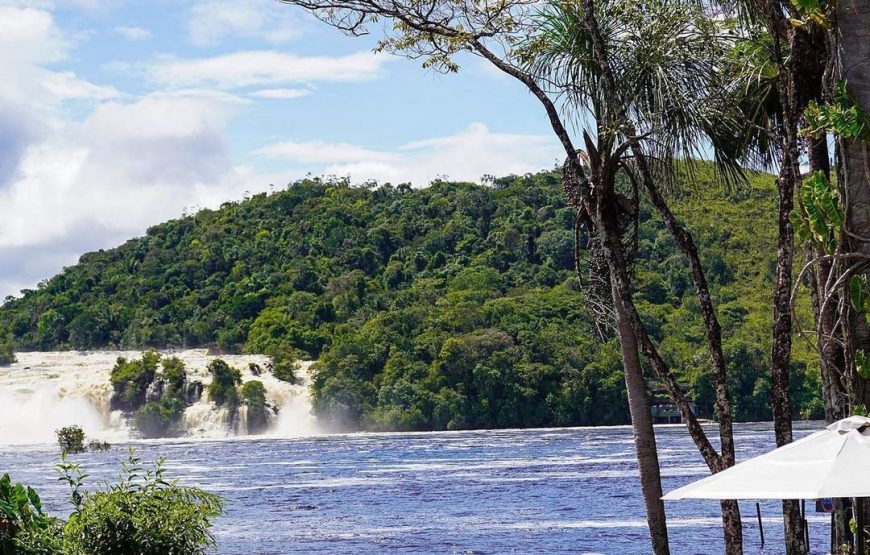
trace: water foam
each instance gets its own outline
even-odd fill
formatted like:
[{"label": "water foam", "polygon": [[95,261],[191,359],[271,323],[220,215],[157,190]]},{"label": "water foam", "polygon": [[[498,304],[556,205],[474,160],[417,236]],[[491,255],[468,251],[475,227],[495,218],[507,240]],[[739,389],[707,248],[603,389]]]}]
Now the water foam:
[{"label": "water foam", "polygon": [[[28,444],[54,442],[56,429],[73,424],[82,425],[89,437],[111,441],[122,441],[133,437],[126,418],[118,411],[110,411],[111,385],[109,379],[111,370],[120,355],[129,359],[141,357],[141,351],[86,351],[17,353],[17,363],[0,369],[0,444]],[[301,361],[299,367],[300,384],[290,384],[277,379],[267,370],[268,358],[260,355],[228,355],[219,357],[241,371],[243,381],[260,380],[266,388],[266,403],[278,409],[277,414],[269,410],[266,434],[275,437],[298,437],[318,433],[312,412],[307,382],[311,361]],[[213,405],[205,392],[201,399],[186,409],[181,424],[187,437],[219,438],[247,434],[245,407],[241,407],[235,422],[231,422],[229,411]],[[202,350],[184,350],[165,354],[178,357],[185,363],[189,381],[199,380],[206,385],[211,381],[207,366],[215,357]]]}]

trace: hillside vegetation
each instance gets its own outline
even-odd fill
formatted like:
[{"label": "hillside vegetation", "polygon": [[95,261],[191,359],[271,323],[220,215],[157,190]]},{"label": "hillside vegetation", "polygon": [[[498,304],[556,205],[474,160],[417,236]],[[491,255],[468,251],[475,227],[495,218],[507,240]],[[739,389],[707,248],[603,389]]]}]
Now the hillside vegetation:
[{"label": "hillside vegetation", "polygon": [[[626,423],[628,416],[617,341],[597,342],[573,268],[573,211],[565,206],[557,173],[497,179],[485,186],[440,181],[422,190],[389,186],[352,187],[346,182],[300,181],[273,195],[265,194],[152,227],[146,234],[115,249],[84,254],[79,263],[0,307],[0,338],[10,334],[20,350],[209,346],[215,349],[318,358],[312,386],[317,415],[337,426],[377,429],[429,429]],[[723,325],[736,417],[741,420],[768,418],[770,331],[776,196],[770,175],[758,174],[735,192],[716,189],[702,171],[688,188],[696,192],[672,199],[674,209],[695,233]],[[703,329],[686,264],[659,220],[643,207],[636,286],[639,305],[656,340],[693,395],[701,416],[711,415],[712,387]],[[821,409],[818,372],[802,340],[796,338],[792,388],[803,416],[817,415]]]}]

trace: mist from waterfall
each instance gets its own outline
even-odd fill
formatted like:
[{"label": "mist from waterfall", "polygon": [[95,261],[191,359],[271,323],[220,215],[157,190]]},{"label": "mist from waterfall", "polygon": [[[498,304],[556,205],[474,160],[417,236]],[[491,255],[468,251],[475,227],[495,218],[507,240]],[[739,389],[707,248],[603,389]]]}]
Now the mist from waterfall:
[{"label": "mist from waterfall", "polygon": [[[17,363],[0,369],[0,444],[26,444],[55,442],[55,429],[74,424],[81,426],[90,438],[117,442],[135,438],[136,434],[122,411],[110,411],[112,388],[110,381],[111,370],[119,356],[134,359],[141,357],[142,351],[87,351],[17,353]],[[269,358],[261,355],[239,355],[209,356],[206,350],[185,350],[162,353],[180,358],[185,365],[189,381],[197,380],[207,385],[212,379],[206,368],[213,359],[219,358],[241,371],[243,383],[253,380],[261,380],[266,390],[266,403],[278,409],[277,413],[267,410],[267,427],[262,435],[277,437],[296,437],[317,434],[318,429],[312,413],[307,378],[310,361],[300,361],[298,373],[299,383],[292,384],[276,379],[267,369]],[[235,418],[231,418],[230,411],[209,401],[207,392],[203,392],[202,397],[186,409],[181,420],[182,436],[217,438],[246,434],[245,407],[241,407]]]}]

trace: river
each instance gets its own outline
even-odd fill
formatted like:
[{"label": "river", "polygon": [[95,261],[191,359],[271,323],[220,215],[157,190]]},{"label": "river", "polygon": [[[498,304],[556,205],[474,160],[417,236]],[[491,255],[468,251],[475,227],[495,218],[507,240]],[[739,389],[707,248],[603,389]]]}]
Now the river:
[{"label": "river", "polygon": [[[94,482],[113,479],[129,444],[146,460],[167,456],[170,476],[224,496],[227,514],[215,523],[219,554],[265,553],[567,553],[648,554],[649,547],[629,427],[591,428],[415,433],[320,435],[294,438],[248,438],[127,441],[108,452],[75,456]],[[673,554],[721,554],[722,545],[717,501],[682,501],[666,503]],[[0,470],[39,489],[50,511],[67,512],[67,492],[51,469],[58,459],[56,445],[29,445],[0,445]],[[661,426],[656,429],[666,491],[705,475],[707,471],[682,426]],[[777,502],[762,503],[767,549],[761,550],[754,503],[742,502],[746,553],[780,554],[782,534]],[[738,424],[736,434],[739,461],[766,451],[774,444],[769,424]],[[812,553],[828,553],[828,516],[809,514]],[[820,427],[821,423],[802,423],[797,437]]]}]

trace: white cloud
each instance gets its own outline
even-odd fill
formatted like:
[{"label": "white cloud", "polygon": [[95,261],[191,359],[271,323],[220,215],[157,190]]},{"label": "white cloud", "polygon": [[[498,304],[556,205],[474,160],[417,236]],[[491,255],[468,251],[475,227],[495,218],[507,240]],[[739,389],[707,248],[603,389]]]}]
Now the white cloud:
[{"label": "white cloud", "polygon": [[250,100],[241,96],[224,91],[204,88],[184,88],[165,91],[152,92],[152,96],[158,97],[185,98],[207,100],[223,103],[228,106],[233,104],[240,105],[252,104]]},{"label": "white cloud", "polygon": [[[157,223],[194,207],[213,206],[311,172],[352,176],[354,180],[409,181],[421,186],[445,172],[453,179],[477,180],[484,174],[522,173],[550,166],[561,154],[548,137],[495,133],[479,123],[450,136],[422,139],[388,150],[341,142],[285,141],[258,149],[259,160],[274,173],[262,173],[258,165],[238,167],[232,159],[225,126],[258,99],[290,100],[313,92],[313,83],[362,81],[380,76],[389,57],[366,52],[341,56],[304,56],[269,50],[251,50],[193,59],[165,58],[129,65],[145,73],[157,91],[137,98],[107,84],[87,81],[86,59],[75,58],[77,73],[71,71],[74,41],[64,35],[50,12],[32,5],[14,7],[0,0],[0,297],[48,277],[86,251],[113,246]],[[269,4],[272,15],[289,11],[267,0],[195,1],[198,7],[215,6],[214,18],[204,17],[190,33],[200,44],[214,44],[229,38],[259,36],[274,43],[286,40],[299,29],[278,20],[257,20],[234,10]],[[105,28],[131,40],[145,37],[146,29],[116,26],[115,20]],[[99,9],[98,0],[78,0]]]},{"label": "white cloud", "polygon": [[452,135],[410,142],[391,152],[364,148],[356,145],[341,143],[326,143],[318,141],[302,142],[287,141],[266,146],[254,152],[263,156],[286,159],[304,165],[319,165],[319,170],[328,175],[347,175],[358,181],[373,179],[384,182],[410,182],[418,186],[424,186],[440,176],[458,180],[478,181],[485,174],[501,175],[526,173],[552,167],[562,156],[559,146],[550,136],[493,133],[484,124],[474,123],[464,130]]},{"label": "white cloud", "polygon": [[61,0],[57,1],[51,0],[0,0],[0,5],[5,6],[23,8],[36,8],[44,10],[53,10],[61,8],[65,9],[76,8],[91,11],[100,11],[104,12],[109,11],[117,7],[120,0]]},{"label": "white cloud", "polygon": [[320,141],[299,142],[291,141],[285,141],[258,149],[255,153],[264,156],[272,158],[281,158],[304,164],[310,164],[385,161],[396,159],[396,154],[377,151],[346,143],[328,143]]},{"label": "white cloud", "polygon": [[[151,93],[135,100],[113,87],[94,84],[65,68],[56,71],[47,65],[61,63],[70,58],[72,44],[59,29],[51,13],[31,7],[0,6],[0,297],[17,292],[21,286],[31,286],[75,261],[82,252],[113,246],[132,236],[140,234],[151,224],[179,215],[185,207],[213,205],[220,200],[241,197],[244,190],[263,190],[271,179],[252,170],[234,168],[223,126],[252,100],[224,91],[193,87]],[[88,112],[63,104],[68,100],[89,100]]]},{"label": "white cloud", "polygon": [[290,99],[299,98],[311,94],[311,89],[293,89],[279,88],[277,89],[262,89],[249,93],[249,96],[270,99]]},{"label": "white cloud", "polygon": [[53,16],[50,12],[36,8],[5,6],[0,5],[0,57],[4,66],[32,64],[55,62],[66,57],[70,45],[55,24]]},{"label": "white cloud", "polygon": [[113,87],[93,84],[69,71],[55,71],[47,69],[46,65],[60,62],[68,58],[71,43],[57,26],[51,13],[44,10],[26,7],[0,6],[0,99],[19,105],[23,105],[36,112],[52,112],[63,100],[104,100],[118,97],[121,93]]},{"label": "white cloud", "polygon": [[130,41],[135,41],[144,40],[152,37],[152,33],[147,29],[135,26],[119,26],[114,29],[115,33]]},{"label": "white cloud", "polygon": [[43,125],[25,106],[8,103],[0,102],[0,191],[5,183],[17,173],[19,160],[30,144],[34,143],[42,137],[45,130]]},{"label": "white cloud", "polygon": [[220,44],[223,40],[232,37],[263,40],[272,44],[282,43],[297,37],[301,33],[300,22],[289,6],[283,6],[274,0],[200,0],[190,8],[188,16],[188,37],[193,44],[203,47]]},{"label": "white cloud", "polygon": [[361,81],[375,78],[381,71],[381,67],[388,57],[366,52],[334,57],[324,56],[303,56],[273,51],[241,51],[208,58],[192,59],[180,59],[168,58],[152,64],[147,70],[153,80],[165,86],[192,86],[211,85],[227,89],[247,86],[320,81]]},{"label": "white cloud", "polygon": [[75,99],[107,100],[120,97],[122,93],[112,86],[102,86],[91,83],[78,77],[72,72],[51,72],[47,74],[42,83],[44,87],[60,100]]},{"label": "white cloud", "polygon": [[261,174],[252,168],[233,166],[223,127],[238,111],[239,103],[186,94],[153,94],[132,103],[109,102],[99,106],[85,122],[65,126],[41,142],[31,145],[21,158],[16,174],[0,192],[0,298],[35,284],[77,260],[83,252],[115,246],[132,237],[140,235],[151,225],[202,207],[215,207],[228,199],[239,199],[247,192],[259,192],[280,181],[277,175]]},{"label": "white cloud", "polygon": [[84,123],[69,125],[44,142],[31,146],[21,159],[17,178],[0,192],[0,247],[39,245],[56,240],[65,241],[67,232],[90,221],[110,230],[132,232],[177,213],[181,202],[190,200],[190,193],[195,187],[219,184],[232,168],[222,131],[223,122],[232,114],[234,107],[211,101],[158,95],[146,97],[132,104],[113,102],[100,105]]}]

